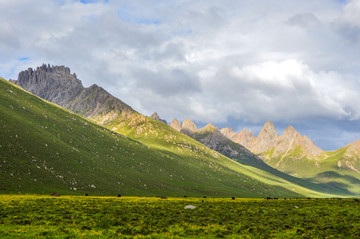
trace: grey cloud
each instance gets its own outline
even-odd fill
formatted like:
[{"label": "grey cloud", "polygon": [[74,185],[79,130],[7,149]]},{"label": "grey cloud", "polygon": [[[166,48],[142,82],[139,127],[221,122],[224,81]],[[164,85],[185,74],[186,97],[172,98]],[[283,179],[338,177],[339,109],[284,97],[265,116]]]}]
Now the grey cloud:
[{"label": "grey cloud", "polygon": [[[68,0],[60,1],[9,1],[0,1],[2,12],[0,16],[0,69],[4,75],[16,78],[16,72],[45,63],[67,65],[88,86],[95,83],[103,87],[142,113],[149,114],[156,110],[166,120],[190,118],[201,124],[211,122],[224,125],[231,124],[235,129],[245,124],[258,128],[264,121],[271,120],[281,124],[305,122],[309,123],[321,118],[325,120],[323,125],[339,125],[339,131],[331,131],[332,135],[338,134],[346,121],[355,127],[360,116],[360,105],[356,103],[360,95],[360,71],[359,46],[356,41],[359,34],[358,1],[350,0],[343,10],[338,3],[326,0],[305,2],[297,0],[280,1],[274,0],[234,1],[201,0],[197,1],[182,0],[172,1],[140,0],[111,1],[88,4]],[[31,57],[27,62],[20,62],[18,58]],[[156,24],[144,24],[155,19]],[[344,138],[356,137],[347,133]],[[119,12],[129,17],[120,17]],[[305,130],[310,130],[300,125]]]},{"label": "grey cloud", "polygon": [[200,85],[198,79],[194,76],[180,69],[163,69],[159,72],[155,72],[150,70],[137,70],[133,72],[136,84],[136,88],[145,88],[153,92],[163,96],[175,96],[181,97],[187,94],[192,94],[200,91]]},{"label": "grey cloud", "polygon": [[314,26],[321,24],[321,23],[317,17],[314,14],[310,13],[302,13],[304,14],[299,14],[289,18],[287,22],[292,25],[296,25],[299,26],[306,28]]}]

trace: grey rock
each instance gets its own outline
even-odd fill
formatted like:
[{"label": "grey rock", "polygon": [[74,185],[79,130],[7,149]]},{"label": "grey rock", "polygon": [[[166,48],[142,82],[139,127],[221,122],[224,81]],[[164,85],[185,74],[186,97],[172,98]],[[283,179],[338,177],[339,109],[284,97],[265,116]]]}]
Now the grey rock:
[{"label": "grey rock", "polygon": [[149,117],[153,119],[164,123],[167,124],[166,120],[160,119],[159,115],[155,112]]},{"label": "grey rock", "polygon": [[96,85],[93,85],[87,88],[84,88],[81,82],[77,77],[75,73],[71,74],[69,68],[64,66],[52,66],[44,64],[42,66],[35,69],[29,68],[26,70],[19,73],[18,79],[15,83],[24,89],[46,100],[68,109],[74,112],[94,120],[100,124],[104,125],[118,117],[124,117],[133,111],[133,109],[120,100],[114,97],[102,88]]}]

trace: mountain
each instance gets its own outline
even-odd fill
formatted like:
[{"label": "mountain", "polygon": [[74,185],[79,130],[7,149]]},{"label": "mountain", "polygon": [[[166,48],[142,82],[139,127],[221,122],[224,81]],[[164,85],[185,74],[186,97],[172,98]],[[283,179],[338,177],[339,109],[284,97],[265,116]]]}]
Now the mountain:
[{"label": "mountain", "polygon": [[230,128],[226,128],[219,130],[223,135],[235,142],[246,142],[242,144],[252,152],[260,157],[264,162],[280,171],[284,172],[293,176],[311,180],[315,182],[322,183],[338,188],[343,188],[355,192],[360,191],[360,166],[359,162],[360,154],[359,140],[335,151],[331,152],[324,151],[317,147],[307,136],[303,136],[291,126],[287,127],[282,135],[278,135],[272,122],[266,122],[259,134],[258,137],[254,137],[251,132],[243,130],[239,133],[233,132]]},{"label": "mountain", "polygon": [[[178,122],[175,118],[172,124],[176,129],[178,131],[183,132],[208,147],[220,153],[225,156],[238,162],[244,165],[248,165],[255,168],[260,169],[278,177],[282,178],[290,182],[315,190],[325,192],[332,192],[340,194],[350,193],[344,185],[335,184],[330,180],[318,183],[314,183],[313,179],[303,179],[292,176],[278,170],[270,166],[260,158],[247,149],[242,145],[234,142],[225,136],[221,130],[211,124],[206,125],[204,128],[198,129],[192,121],[188,119],[181,124],[187,127],[191,125],[192,131],[177,128]],[[269,138],[264,134],[276,135],[269,122],[263,131],[263,138]],[[296,132],[289,132],[287,133],[296,135]],[[226,131],[231,135],[231,130]]]},{"label": "mountain", "polygon": [[46,100],[68,109],[74,112],[94,120],[100,125],[104,125],[118,117],[125,117],[135,112],[132,108],[120,100],[114,97],[102,88],[94,84],[88,88],[84,88],[81,82],[77,77],[75,73],[70,74],[70,68],[63,66],[52,66],[43,64],[41,67],[38,67],[34,70],[30,68],[19,73],[17,81],[12,81],[27,91],[28,91]]},{"label": "mountain", "polygon": [[323,152],[320,148],[319,148],[306,136],[300,135],[291,125],[286,128],[283,135],[278,135],[273,124],[270,122],[266,122],[259,134],[258,137],[253,136],[252,132],[244,129],[239,133],[234,132],[229,128],[225,128],[220,130],[223,134],[223,135],[237,143],[241,144],[257,155],[264,159],[269,159],[278,158],[281,159],[275,164],[280,164],[280,160],[287,157],[291,157],[293,153],[296,153],[296,158],[318,159]]},{"label": "mountain", "polygon": [[[77,108],[71,108],[72,104],[67,103],[63,105],[89,118],[114,132],[119,133],[144,145],[158,153],[163,154],[163,165],[156,164],[153,166],[144,168],[144,177],[149,176],[148,171],[162,173],[166,167],[167,177],[168,184],[163,186],[163,192],[180,193],[186,193],[194,195],[205,194],[214,196],[237,195],[244,197],[257,197],[277,195],[286,196],[302,195],[323,196],[330,194],[319,193],[313,190],[287,180],[262,169],[240,164],[208,148],[191,138],[156,120],[141,115],[119,100],[115,100],[122,107],[109,109],[99,98],[85,97],[81,92],[71,97],[84,105],[78,106],[85,111],[81,111]],[[52,74],[55,67],[44,66],[33,70],[32,74],[39,75],[36,81],[31,77],[27,77],[28,81],[32,80],[32,84],[27,84],[20,73],[16,84],[31,88],[46,88],[46,92],[51,92],[55,95],[62,95],[67,94],[67,88],[58,86],[68,85],[69,71],[60,73],[68,76],[57,78],[57,72],[52,80]],[[197,130],[195,125],[188,121],[181,125],[188,131]],[[95,101],[99,109],[104,110],[95,112],[89,103]],[[48,80],[53,81],[59,80],[65,82],[50,84],[43,82]],[[151,165],[152,160],[145,157],[145,161]],[[102,91],[104,95],[111,98],[106,91]],[[110,111],[112,117],[107,117]],[[74,100],[62,100],[66,102]],[[45,75],[43,79],[38,78]]]},{"label": "mountain", "polygon": [[167,124],[166,120],[160,119],[159,115],[155,112],[150,116],[150,118],[161,122],[165,124]]}]

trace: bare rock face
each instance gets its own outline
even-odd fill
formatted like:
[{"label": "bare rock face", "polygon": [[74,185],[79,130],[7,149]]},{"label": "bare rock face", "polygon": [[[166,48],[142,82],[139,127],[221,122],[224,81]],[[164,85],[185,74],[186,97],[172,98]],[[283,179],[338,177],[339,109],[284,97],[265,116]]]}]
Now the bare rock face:
[{"label": "bare rock face", "polygon": [[74,112],[94,120],[103,125],[111,121],[120,116],[124,116],[132,112],[134,112],[132,108],[120,100],[114,97],[102,88],[96,85],[93,85],[88,88],[84,88],[81,82],[77,77],[75,73],[71,74],[69,68],[64,66],[52,66],[43,64],[42,66],[35,69],[30,68],[19,73],[18,79],[15,83],[24,89],[44,99],[57,104]]},{"label": "bare rock face", "polygon": [[256,137],[254,137],[252,131],[248,131],[245,129],[244,129],[239,133],[234,132],[231,128],[227,127],[220,130],[221,133],[226,137],[230,139],[236,143],[240,144],[244,146],[249,149],[252,147],[255,141]]},{"label": "bare rock face", "polygon": [[164,123],[167,124],[166,120],[160,119],[159,115],[155,112],[149,117],[153,119]]},{"label": "bare rock face", "polygon": [[234,141],[234,143],[237,135],[239,135],[235,132],[229,127],[221,129],[220,128],[220,132],[226,137]]},{"label": "bare rock face", "polygon": [[271,122],[266,122],[263,127],[255,141],[253,147],[252,145],[251,151],[255,153],[255,154],[259,154],[268,150],[269,150],[275,146],[277,136],[278,136],[274,126]]},{"label": "bare rock face", "polygon": [[195,124],[189,119],[187,119],[183,121],[182,126],[181,132],[182,132],[189,135],[190,134],[198,130],[197,129],[197,128]]},{"label": "bare rock face", "polygon": [[26,70],[19,73],[18,78],[16,84],[20,86],[24,89],[44,99],[57,104],[64,107],[66,103],[68,103],[69,99],[73,99],[77,95],[78,95],[83,88],[83,86],[80,80],[78,80],[75,74],[70,74],[70,68],[63,66],[52,66],[43,64],[41,67],[37,67],[36,70],[29,68]]},{"label": "bare rock face", "polygon": [[180,132],[182,128],[181,125],[181,123],[176,119],[174,119],[171,123],[171,125],[170,126],[176,130]]},{"label": "bare rock face", "polygon": [[244,129],[239,133],[238,138],[238,140],[234,142],[236,142],[240,144],[249,149],[250,148],[254,145],[256,138],[253,134],[251,130],[247,131],[248,130]]}]

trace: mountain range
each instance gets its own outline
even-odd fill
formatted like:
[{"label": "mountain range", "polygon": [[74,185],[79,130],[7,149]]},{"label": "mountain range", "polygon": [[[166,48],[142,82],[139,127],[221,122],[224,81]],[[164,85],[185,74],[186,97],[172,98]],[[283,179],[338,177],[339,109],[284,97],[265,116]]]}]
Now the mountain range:
[{"label": "mountain range", "polygon": [[[256,138],[252,132],[245,129],[238,133],[229,128],[225,128],[219,129],[210,124],[201,129],[197,129],[196,125],[189,119],[184,120],[182,124],[176,119],[171,122],[171,127],[192,137],[207,146],[239,162],[254,166],[254,162],[246,162],[239,160],[238,155],[245,150],[252,153],[258,157],[258,165],[260,161],[280,171],[295,177],[311,180],[313,182],[325,184],[339,189],[344,188],[357,193],[360,189],[360,166],[359,162],[360,158],[360,139],[344,147],[334,151],[324,151],[317,147],[307,136],[303,136],[292,127],[291,125],[287,127],[282,135],[278,135],[272,122],[266,122]],[[232,141],[230,143],[222,138],[224,138]]]},{"label": "mountain range", "polygon": [[[120,100],[114,97],[96,84],[85,88],[75,74],[71,74],[70,69],[63,66],[42,65],[41,67],[20,72],[17,80],[9,83],[2,80],[3,90],[1,102],[3,119],[3,145],[12,145],[12,150],[2,147],[1,156],[7,162],[15,160],[12,174],[22,177],[22,173],[15,170],[23,162],[32,166],[32,157],[18,157],[16,147],[27,152],[32,148],[31,144],[14,144],[13,140],[20,135],[30,141],[33,136],[44,135],[39,139],[47,141],[46,137],[55,138],[64,133],[69,141],[58,144],[59,159],[72,154],[69,143],[73,141],[72,137],[78,137],[84,141],[75,148],[82,152],[86,152],[85,156],[69,157],[67,164],[82,158],[81,163],[95,170],[94,172],[84,170],[80,167],[69,168],[61,159],[62,164],[53,164],[51,157],[39,150],[38,156],[46,167],[36,166],[41,173],[45,175],[49,169],[48,163],[54,165],[50,171],[59,172],[67,171],[73,175],[82,175],[71,181],[54,179],[58,189],[68,193],[75,193],[73,184],[84,185],[75,188],[105,194],[120,192],[143,195],[166,194],[179,196],[179,194],[220,196],[229,195],[238,195],[244,197],[275,196],[315,196],[322,197],[332,195],[356,195],[360,181],[357,174],[358,166],[355,162],[358,156],[358,143],[333,152],[322,152],[307,136],[302,136],[291,127],[287,128],[282,136],[278,136],[273,125],[268,121],[259,135],[255,138],[250,131],[234,132],[229,128],[219,129],[210,124],[199,130],[191,120],[185,120],[182,124],[176,120],[172,120],[171,127],[155,113],[150,117],[145,117]],[[22,184],[18,180],[12,181],[3,175],[6,190],[13,192],[38,192],[37,183],[33,183],[29,186],[15,187]],[[18,108],[32,109],[36,103],[29,105],[29,100],[39,101],[38,110],[29,114],[14,111],[10,105],[14,107],[15,100]],[[83,124],[77,128],[77,134],[71,134],[73,128],[68,130],[66,123],[72,117]],[[109,139],[113,137],[124,140],[123,144],[110,147],[105,146],[104,137]],[[65,123],[46,124],[47,128],[43,129],[44,113],[49,118]],[[15,87],[12,83],[20,86],[25,90],[46,100],[41,102],[34,96]],[[20,132],[12,120],[18,124],[31,121],[32,126],[24,123],[24,130]],[[303,174],[295,165],[310,167],[312,169]],[[43,188],[55,188],[47,183],[46,176],[42,176]],[[83,182],[98,177],[101,182],[89,184]],[[54,103],[75,113],[60,109],[46,101]],[[93,142],[88,145],[84,145],[89,137]],[[16,100],[8,91],[17,93]],[[89,130],[89,126],[98,130],[81,133]],[[61,113],[48,113],[48,109]],[[4,172],[4,166],[0,165],[0,171]],[[110,158],[108,162],[102,161],[103,158]],[[338,168],[333,168],[335,160]],[[120,179],[127,181],[122,185]],[[21,132],[30,132],[26,136]],[[33,132],[34,124],[37,132]],[[104,178],[103,174],[110,176]]]}]

